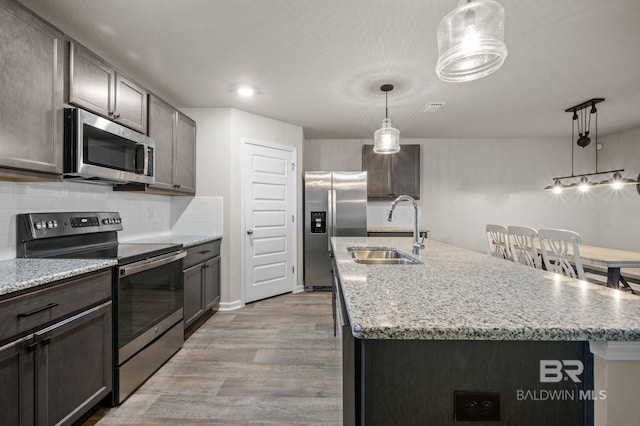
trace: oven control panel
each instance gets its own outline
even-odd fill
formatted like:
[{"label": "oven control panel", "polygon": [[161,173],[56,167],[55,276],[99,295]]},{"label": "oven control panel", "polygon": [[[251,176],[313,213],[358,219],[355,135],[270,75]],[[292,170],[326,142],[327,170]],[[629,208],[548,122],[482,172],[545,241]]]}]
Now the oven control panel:
[{"label": "oven control panel", "polygon": [[118,231],[123,229],[122,220],[118,212],[55,212],[53,213],[41,213],[23,214],[17,215],[17,234],[19,241],[27,241],[36,239],[110,231]]},{"label": "oven control panel", "polygon": [[82,217],[71,217],[69,221],[70,226],[73,228],[85,227],[98,226],[100,225],[100,221],[99,221],[97,216],[84,216]]}]

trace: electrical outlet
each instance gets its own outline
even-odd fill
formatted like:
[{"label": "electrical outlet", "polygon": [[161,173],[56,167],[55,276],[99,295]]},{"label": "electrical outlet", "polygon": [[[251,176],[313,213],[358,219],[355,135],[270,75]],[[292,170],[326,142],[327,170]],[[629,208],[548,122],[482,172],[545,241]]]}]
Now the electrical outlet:
[{"label": "electrical outlet", "polygon": [[460,391],[454,391],[454,415],[455,421],[500,421],[500,394],[497,392],[482,392]]}]

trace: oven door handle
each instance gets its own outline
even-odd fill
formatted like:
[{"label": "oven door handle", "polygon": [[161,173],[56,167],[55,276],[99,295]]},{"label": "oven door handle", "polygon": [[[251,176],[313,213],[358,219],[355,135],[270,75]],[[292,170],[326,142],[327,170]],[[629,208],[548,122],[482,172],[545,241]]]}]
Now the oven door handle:
[{"label": "oven door handle", "polygon": [[119,268],[119,277],[121,278],[138,273],[174,262],[183,258],[187,255],[186,251],[182,251],[176,254],[173,253],[160,257],[153,258],[153,260],[146,259],[129,265],[123,266]]}]

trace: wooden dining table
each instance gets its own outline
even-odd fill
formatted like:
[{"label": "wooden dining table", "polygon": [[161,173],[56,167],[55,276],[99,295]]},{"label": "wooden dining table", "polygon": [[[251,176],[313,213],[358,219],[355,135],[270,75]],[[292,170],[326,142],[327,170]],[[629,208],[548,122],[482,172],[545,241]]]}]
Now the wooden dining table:
[{"label": "wooden dining table", "polygon": [[[579,247],[581,259],[585,270],[597,272],[601,271],[606,267],[607,277],[607,286],[613,288],[619,288],[620,284],[629,289],[630,287],[626,279],[621,273],[621,268],[640,268],[640,256],[640,252],[636,252],[595,246],[586,245],[580,244]],[[638,269],[638,273],[640,273],[640,269]]]}]

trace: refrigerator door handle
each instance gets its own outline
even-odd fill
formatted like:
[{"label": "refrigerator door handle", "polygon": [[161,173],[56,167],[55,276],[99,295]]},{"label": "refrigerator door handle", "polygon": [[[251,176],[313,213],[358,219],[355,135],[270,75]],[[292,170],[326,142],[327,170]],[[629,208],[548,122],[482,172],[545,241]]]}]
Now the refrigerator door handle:
[{"label": "refrigerator door handle", "polygon": [[328,212],[327,217],[327,247],[329,252],[333,251],[332,250],[331,245],[331,237],[335,236],[335,232],[336,202],[336,190],[328,190],[328,201],[327,208]]}]

